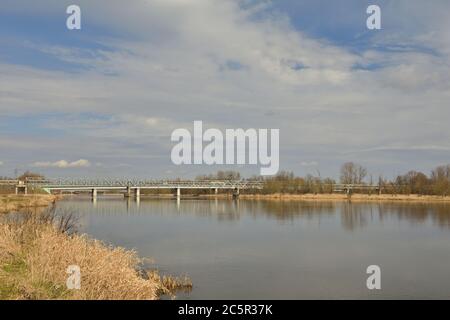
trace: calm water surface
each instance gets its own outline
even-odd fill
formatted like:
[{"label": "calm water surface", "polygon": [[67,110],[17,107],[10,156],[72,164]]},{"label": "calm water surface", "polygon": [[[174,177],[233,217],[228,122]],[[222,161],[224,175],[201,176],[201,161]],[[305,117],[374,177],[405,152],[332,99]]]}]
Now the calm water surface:
[{"label": "calm water surface", "polygon": [[[402,298],[450,298],[450,204],[310,202],[291,202],[239,200],[162,200],[142,199],[139,203],[121,198],[99,198],[95,204],[90,199],[69,198],[58,203],[58,209],[79,213],[81,231],[110,244],[136,249],[140,256],[154,258],[156,267],[163,273],[190,276],[195,287],[190,294],[179,294],[178,298],[191,299],[289,299]],[[382,273],[382,290],[370,291],[366,288],[366,267],[373,264],[380,265]]]}]

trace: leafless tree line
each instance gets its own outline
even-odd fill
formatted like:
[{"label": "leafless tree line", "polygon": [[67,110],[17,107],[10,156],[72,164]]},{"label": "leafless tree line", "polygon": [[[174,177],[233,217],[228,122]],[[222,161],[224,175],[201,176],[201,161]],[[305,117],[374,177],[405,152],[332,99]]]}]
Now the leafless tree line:
[{"label": "leafless tree line", "polygon": [[[302,177],[297,177],[291,172],[282,171],[276,176],[267,178],[255,177],[255,179],[263,180],[265,183],[264,193],[332,193],[334,189],[332,186],[338,183],[342,184],[359,185],[377,185],[381,192],[387,194],[408,194],[450,196],[450,164],[436,167],[429,175],[416,171],[410,171],[391,180],[379,176],[376,180],[369,174],[366,168],[354,162],[347,162],[341,166],[339,183],[331,178],[322,178],[319,171],[317,176],[309,175]],[[361,189],[360,192],[374,192],[369,189],[365,191]]]}]

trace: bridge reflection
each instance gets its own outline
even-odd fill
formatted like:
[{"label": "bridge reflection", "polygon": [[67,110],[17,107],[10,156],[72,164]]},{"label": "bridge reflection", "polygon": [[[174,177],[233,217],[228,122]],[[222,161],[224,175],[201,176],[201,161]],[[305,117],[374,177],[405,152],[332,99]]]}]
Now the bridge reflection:
[{"label": "bridge reflection", "polygon": [[206,200],[188,199],[181,201],[174,199],[150,199],[146,198],[139,201],[117,197],[100,198],[94,203],[87,197],[74,197],[58,202],[59,207],[81,212],[88,213],[93,211],[97,214],[107,216],[157,215],[162,216],[170,215],[203,217],[220,221],[237,222],[244,218],[248,219],[257,220],[262,217],[272,219],[282,224],[291,223],[310,223],[318,225],[335,220],[333,215],[338,215],[342,227],[348,230],[356,230],[394,221],[407,222],[412,225],[427,224],[435,225],[445,228],[450,228],[450,204],[442,203],[400,203],[396,202],[374,203],[339,202],[325,201],[284,201],[262,200],[238,200],[210,199]]}]

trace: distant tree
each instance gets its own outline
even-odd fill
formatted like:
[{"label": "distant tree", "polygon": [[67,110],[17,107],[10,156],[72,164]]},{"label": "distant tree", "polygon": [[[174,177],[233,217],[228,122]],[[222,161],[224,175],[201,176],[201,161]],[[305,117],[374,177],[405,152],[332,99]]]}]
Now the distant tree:
[{"label": "distant tree", "polygon": [[34,173],[30,171],[26,171],[26,172],[19,176],[17,179],[21,181],[26,181],[27,179],[42,180],[46,178],[41,174],[35,173]]},{"label": "distant tree", "polygon": [[289,181],[294,179],[294,176],[293,172],[284,171],[280,171],[276,176],[275,174],[274,180],[279,181]]},{"label": "distant tree", "polygon": [[443,166],[439,166],[432,171],[431,176],[431,181],[433,190],[435,194],[441,195],[446,196],[444,195],[449,195],[450,191],[450,165],[445,165]]},{"label": "distant tree", "polygon": [[241,178],[241,176],[239,172],[235,171],[219,171],[217,174],[217,178],[220,180],[240,180]]},{"label": "distant tree", "polygon": [[405,192],[403,193],[423,194],[427,193],[428,187],[430,183],[428,177],[424,174],[420,172],[414,171],[410,171],[403,176],[397,178],[398,185],[402,185],[400,189]]},{"label": "distant tree", "polygon": [[326,178],[322,181],[321,182],[324,187],[323,190],[323,192],[328,193],[333,193],[333,185],[337,182],[333,181],[335,180],[330,178]]},{"label": "distant tree", "polygon": [[342,165],[341,170],[341,174],[340,179],[341,183],[346,184],[359,184],[363,183],[364,178],[367,176],[367,169],[359,165],[352,162],[347,162]]},{"label": "distant tree", "polygon": [[[360,165],[352,162],[347,162],[342,165],[340,172],[340,182],[344,184],[364,184],[367,175],[370,185],[379,184],[379,193],[392,194],[432,194],[446,196],[450,195],[450,164],[437,167],[432,171],[430,176],[418,171],[410,171],[391,180],[379,176],[377,182],[372,175],[368,176],[367,169]],[[277,175],[268,177],[262,176],[252,176],[248,181],[259,181],[264,182],[264,187],[260,192],[265,194],[276,193],[302,194],[309,193],[332,193],[335,180],[328,178],[322,178],[318,170],[316,176],[309,174],[304,177],[295,176],[293,172],[287,171],[280,171]],[[198,180],[240,180],[241,176],[239,172],[233,171],[218,171],[217,173],[206,175],[201,175],[196,178]],[[33,178],[40,179],[44,178],[41,174],[26,172],[19,179]],[[361,188],[355,192],[368,191],[364,188]]]},{"label": "distant tree", "polygon": [[200,175],[196,177],[196,180],[240,180],[241,176],[239,172],[235,171],[218,171],[218,172],[214,174],[204,175]]}]

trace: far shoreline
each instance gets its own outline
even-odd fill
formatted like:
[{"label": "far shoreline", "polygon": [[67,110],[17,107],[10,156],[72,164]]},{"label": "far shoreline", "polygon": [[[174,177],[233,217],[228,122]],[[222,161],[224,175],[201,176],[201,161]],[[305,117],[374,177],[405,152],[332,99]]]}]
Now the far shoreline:
[{"label": "far shoreline", "polygon": [[[450,196],[421,195],[415,194],[406,195],[374,194],[361,194],[357,193],[349,195],[345,194],[291,194],[276,193],[272,194],[240,194],[239,198],[249,200],[267,200],[290,201],[344,201],[367,202],[430,202],[428,203],[439,202],[450,203]],[[232,198],[232,195],[224,194],[217,195],[200,195],[200,198]]]},{"label": "far shoreline", "polygon": [[0,213],[8,213],[25,209],[34,208],[44,208],[56,202],[62,196],[47,194],[30,194],[26,195],[6,194],[2,194],[0,197]]},{"label": "far shoreline", "polygon": [[[315,194],[311,193],[303,194],[274,193],[270,194],[251,194],[241,193],[238,198],[244,200],[260,200],[283,201],[327,201],[346,202],[350,201],[359,202],[392,202],[417,203],[421,202],[426,203],[450,203],[450,196],[423,195],[417,194],[401,195],[403,194],[364,194],[356,193],[348,195],[335,193],[331,194]],[[228,199],[235,199],[231,193],[207,194],[190,194],[182,194],[180,199],[189,200],[202,199],[204,200],[219,199],[223,200]],[[175,200],[178,198],[173,194],[146,194],[141,193],[140,199],[167,200]],[[120,196],[120,194],[103,194],[103,196]]]},{"label": "far shoreline", "polygon": [[[356,193],[348,195],[346,194],[312,194],[314,193],[300,194],[277,193],[269,194],[247,194],[241,193],[238,199],[245,200],[284,201],[326,202],[388,202],[411,203],[450,203],[450,196],[423,195],[415,194],[406,195],[398,194],[364,194]],[[72,195],[63,195],[38,194],[20,195],[8,194],[6,195],[0,195],[0,213],[7,213],[35,207],[47,207],[51,204],[65,198],[70,198]],[[190,200],[201,199],[206,200],[219,199],[223,200],[228,199],[234,199],[233,194],[222,193],[217,194],[182,194],[180,200]],[[150,199],[155,200],[177,200],[176,195],[166,194],[141,194],[140,200]],[[102,194],[105,198],[112,196],[117,197],[122,194]],[[73,195],[76,197],[82,195]]]}]

